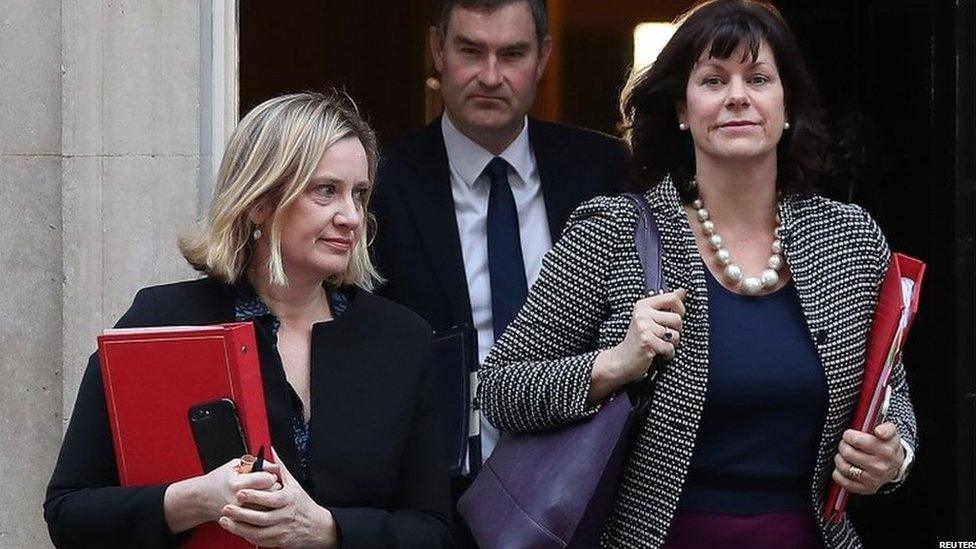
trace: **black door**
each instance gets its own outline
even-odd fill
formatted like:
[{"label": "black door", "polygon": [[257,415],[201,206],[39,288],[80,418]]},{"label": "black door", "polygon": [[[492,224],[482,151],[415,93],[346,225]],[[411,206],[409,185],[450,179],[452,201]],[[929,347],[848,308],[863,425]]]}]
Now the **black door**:
[{"label": "black door", "polygon": [[854,500],[852,516],[867,547],[936,547],[938,541],[976,540],[974,529],[973,332],[973,13],[971,0],[816,0],[784,0],[777,3],[794,30],[817,81],[836,141],[832,168],[823,183],[823,194],[863,205],[872,213],[886,234],[892,249],[925,259],[929,267],[916,327],[904,355],[920,430],[920,446],[913,474],[903,489],[892,495]]}]

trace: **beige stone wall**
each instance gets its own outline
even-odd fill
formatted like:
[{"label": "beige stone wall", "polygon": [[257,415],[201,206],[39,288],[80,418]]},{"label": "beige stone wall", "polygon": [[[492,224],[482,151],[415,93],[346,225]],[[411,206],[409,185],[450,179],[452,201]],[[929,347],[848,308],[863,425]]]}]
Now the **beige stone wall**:
[{"label": "beige stone wall", "polygon": [[122,315],[138,287],[193,276],[176,249],[177,234],[194,223],[209,188],[207,146],[209,124],[207,75],[201,68],[201,51],[208,57],[209,1],[0,0],[0,377],[0,475],[4,505],[0,506],[0,548],[50,547],[41,511],[44,492],[87,360],[95,345],[95,335]]},{"label": "beige stone wall", "polygon": [[62,377],[61,367],[62,327],[61,113],[61,75],[60,0],[7,0],[0,3],[0,380],[0,473],[4,504],[0,509],[0,547],[43,547],[48,543],[46,533],[41,527],[40,510],[46,479],[42,477],[51,470],[61,433]]}]

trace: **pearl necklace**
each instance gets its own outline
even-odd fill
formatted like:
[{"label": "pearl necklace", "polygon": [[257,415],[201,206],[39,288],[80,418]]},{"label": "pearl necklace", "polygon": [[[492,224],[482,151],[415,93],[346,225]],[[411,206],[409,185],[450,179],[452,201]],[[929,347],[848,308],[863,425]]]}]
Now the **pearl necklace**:
[{"label": "pearl necklace", "polygon": [[692,205],[696,210],[696,216],[699,222],[711,248],[715,251],[715,258],[724,267],[723,272],[728,281],[732,283],[733,287],[740,287],[744,294],[752,296],[757,295],[778,285],[780,278],[778,273],[785,264],[782,255],[782,243],[780,238],[782,223],[778,213],[775,218],[777,225],[774,231],[775,237],[771,247],[772,253],[769,258],[767,266],[758,277],[744,277],[741,268],[733,262],[730,252],[723,246],[724,240],[716,231],[714,223],[710,218],[709,212],[705,209],[703,201],[699,198],[693,201]]}]

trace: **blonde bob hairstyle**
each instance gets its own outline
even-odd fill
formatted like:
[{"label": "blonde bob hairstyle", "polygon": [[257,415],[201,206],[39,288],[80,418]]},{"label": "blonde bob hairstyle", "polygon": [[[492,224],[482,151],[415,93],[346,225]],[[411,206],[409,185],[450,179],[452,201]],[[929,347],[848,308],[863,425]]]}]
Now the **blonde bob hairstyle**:
[{"label": "blonde bob hairstyle", "polygon": [[[220,166],[208,215],[201,228],[184,234],[179,241],[180,250],[187,261],[196,269],[230,284],[235,283],[243,274],[252,255],[252,235],[256,227],[249,218],[250,212],[259,206],[267,206],[271,213],[261,229],[270,241],[270,257],[267,267],[273,284],[288,285],[281,250],[281,230],[283,217],[307,189],[311,177],[326,149],[345,137],[356,137],[364,147],[367,156],[369,181],[375,181],[378,154],[375,135],[352,100],[340,92],[332,91],[326,94],[309,92],[285,95],[269,99],[253,109],[239,122],[229,141]],[[326,281],[334,285],[356,285],[370,291],[381,280],[369,257],[368,246],[374,233],[375,221],[368,213],[369,193],[362,205],[367,227],[354,245],[347,271]]]}]

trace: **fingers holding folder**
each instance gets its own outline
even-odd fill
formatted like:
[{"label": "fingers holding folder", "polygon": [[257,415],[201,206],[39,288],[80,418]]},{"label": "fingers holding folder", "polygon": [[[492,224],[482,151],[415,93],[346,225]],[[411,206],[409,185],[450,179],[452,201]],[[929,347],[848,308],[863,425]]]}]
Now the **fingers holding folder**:
[{"label": "fingers holding folder", "polygon": [[203,475],[172,483],[168,486],[164,496],[164,514],[166,522],[171,531],[180,532],[220,518],[222,509],[228,504],[236,501],[237,495],[241,490],[272,490],[278,483],[278,479],[274,474],[267,472],[254,472],[243,474],[236,472],[240,464],[240,458],[231,460]]},{"label": "fingers holding folder", "polygon": [[269,471],[242,473],[236,472],[241,460],[235,458],[200,478],[205,504],[209,510],[210,520],[219,520],[223,507],[238,501],[239,495],[242,491],[270,491],[280,487],[277,476]]},{"label": "fingers holding folder", "polygon": [[874,494],[885,484],[893,480],[898,476],[905,453],[894,423],[885,423],[877,426],[873,433],[866,433],[851,429],[846,430],[834,460],[836,465],[831,478],[850,492],[862,495]]}]

